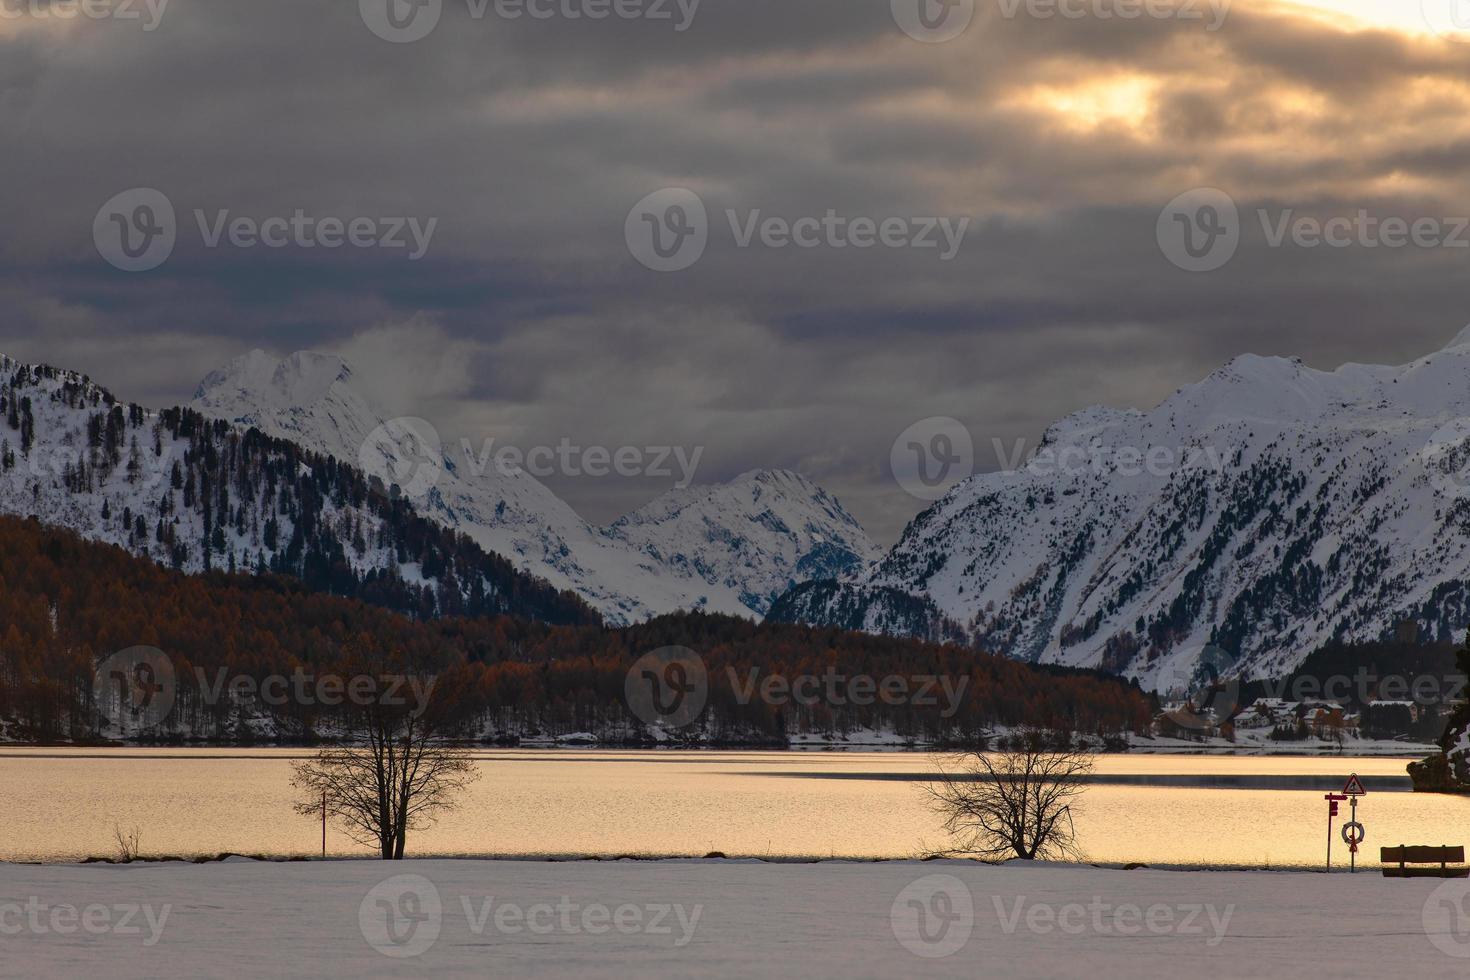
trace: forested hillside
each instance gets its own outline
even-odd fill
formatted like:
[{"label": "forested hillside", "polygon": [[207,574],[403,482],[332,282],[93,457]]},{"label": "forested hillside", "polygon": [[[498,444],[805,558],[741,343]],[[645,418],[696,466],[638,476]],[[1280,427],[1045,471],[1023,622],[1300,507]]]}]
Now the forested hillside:
[{"label": "forested hillside", "polygon": [[598,615],[572,593],[559,591],[464,537],[424,518],[379,481],[332,457],[182,408],[154,412],[122,402],[81,374],[0,360],[0,512],[36,517],[184,571],[235,570],[293,575],[312,589],[350,597],[418,617],[511,614],[558,623],[597,623]]},{"label": "forested hillside", "polygon": [[[1024,664],[958,647],[801,626],[755,624],[741,618],[690,613],[666,616],[638,626],[614,630],[597,624],[559,626],[509,617],[415,619],[354,599],[313,592],[291,577],[213,572],[193,576],[29,519],[0,519],[0,729],[14,740],[86,740],[100,730],[92,683],[97,664],[115,652],[143,644],[164,651],[177,678],[177,700],[158,738],[307,741],[331,724],[331,709],[297,700],[273,706],[252,697],[210,699],[206,691],[223,675],[262,681],[270,675],[319,674],[367,669],[435,676],[434,691],[467,737],[505,739],[583,731],[630,743],[652,737],[624,706],[624,682],[635,659],[662,646],[681,645],[698,652],[710,669],[709,707],[687,736],[700,741],[780,741],[793,732],[887,729],[922,740],[971,737],[993,726],[1033,722],[1100,736],[1149,729],[1150,701],[1138,689],[1115,679],[1080,672],[1042,673]],[[946,719],[939,704],[773,705],[758,698],[742,704],[735,690],[754,669],[760,676],[818,674],[918,677],[932,674],[965,681],[964,696]]]}]

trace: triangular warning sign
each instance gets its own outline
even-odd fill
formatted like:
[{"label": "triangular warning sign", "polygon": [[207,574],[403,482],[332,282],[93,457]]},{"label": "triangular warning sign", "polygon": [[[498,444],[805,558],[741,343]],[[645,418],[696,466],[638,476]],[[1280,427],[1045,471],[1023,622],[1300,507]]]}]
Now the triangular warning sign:
[{"label": "triangular warning sign", "polygon": [[1367,795],[1367,791],[1360,779],[1358,775],[1354,772],[1349,778],[1342,792],[1346,795],[1351,796],[1360,796]]}]

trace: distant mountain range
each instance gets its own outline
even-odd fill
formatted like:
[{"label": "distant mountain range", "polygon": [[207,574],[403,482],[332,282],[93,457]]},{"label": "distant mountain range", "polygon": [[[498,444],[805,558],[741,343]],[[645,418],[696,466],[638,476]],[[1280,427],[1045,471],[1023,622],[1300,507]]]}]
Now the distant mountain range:
[{"label": "distant mountain range", "polygon": [[1289,358],[1241,357],[1149,410],[1089,408],[1050,426],[1032,457],[1014,470],[973,477],[914,519],[891,551],[883,555],[835,498],[796,473],[758,470],[727,483],[672,490],[607,527],[592,525],[524,470],[472,465],[459,446],[442,447],[433,484],[419,495],[405,495],[373,461],[374,441],[395,425],[354,386],[351,368],[337,356],[306,352],[279,359],[254,351],[206,377],[189,408],[158,412],[123,404],[79,374],[0,359],[0,512],[35,516],[191,571],[229,567],[287,572],[322,587],[415,613],[506,612],[551,621],[580,622],[594,613],[615,626],[687,609],[969,644],[1027,661],[1104,669],[1163,689],[1201,664],[1251,677],[1284,675],[1328,640],[1377,640],[1413,625],[1423,640],[1458,637],[1470,616],[1470,350],[1469,329],[1446,347],[1403,366],[1346,365],[1328,373]]},{"label": "distant mountain range", "polygon": [[890,552],[854,581],[805,582],[776,603],[770,618],[931,638],[955,637],[1023,660],[1107,669],[1163,688],[1201,663],[1253,677],[1284,675],[1327,640],[1380,640],[1411,624],[1422,639],[1460,638],[1470,616],[1470,336],[1470,327],[1444,348],[1401,366],[1346,365],[1332,372],[1312,369],[1294,358],[1242,356],[1148,411],[1091,407],[1053,424],[1030,460],[1012,471],[974,476],[916,518]]},{"label": "distant mountain range", "polygon": [[[804,580],[858,574],[882,553],[834,498],[795,472],[753,471],[725,484],[674,489],[608,527],[593,526],[525,470],[473,464],[459,445],[445,445],[438,479],[415,505],[424,516],[471,538],[487,551],[502,555],[522,570],[581,596],[611,624],[632,623],[675,610],[698,610],[761,617],[776,598]],[[374,435],[392,422],[353,386],[352,368],[336,356],[302,351],[280,361],[257,350],[210,374],[199,386],[192,405],[200,411],[357,465]]]}]

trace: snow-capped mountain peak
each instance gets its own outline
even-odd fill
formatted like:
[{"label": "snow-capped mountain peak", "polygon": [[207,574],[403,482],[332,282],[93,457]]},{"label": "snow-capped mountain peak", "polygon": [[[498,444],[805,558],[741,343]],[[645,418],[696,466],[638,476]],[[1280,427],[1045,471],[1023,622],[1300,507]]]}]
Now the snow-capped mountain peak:
[{"label": "snow-capped mountain peak", "polygon": [[656,561],[736,590],[745,606],[763,614],[775,598],[796,584],[813,579],[844,578],[860,573],[880,554],[859,524],[836,499],[798,473],[785,470],[758,470],[745,473],[727,483],[672,490],[611,525],[607,533]]},{"label": "snow-capped mountain peak", "polygon": [[1443,349],[1447,350],[1452,348],[1470,345],[1470,324],[1463,328],[1445,345]]},{"label": "snow-capped mountain peak", "polygon": [[253,350],[206,376],[196,389],[192,405],[201,412],[247,426],[255,426],[269,435],[290,440],[318,452],[328,453],[356,465],[360,447],[384,421],[382,414],[352,387],[353,370],[341,357],[303,350],[280,360],[261,350]]},{"label": "snow-capped mountain peak", "polygon": [[[424,515],[471,536],[482,547],[505,556],[522,569],[581,595],[614,624],[681,609],[698,609],[750,616],[764,614],[773,597],[809,578],[854,574],[879,554],[876,548],[839,502],[800,475],[789,471],[752,471],[726,484],[674,489],[606,529],[588,523],[543,484],[522,470],[476,465],[453,444],[444,445],[442,472],[419,506]],[[193,405],[202,411],[358,464],[362,447],[390,420],[354,387],[351,366],[333,355],[301,351],[282,360],[254,350],[203,379]]]},{"label": "snow-capped mountain peak", "polygon": [[1425,637],[1457,636],[1470,618],[1470,337],[1469,328],[1444,348],[1400,366],[1349,364],[1327,372],[1293,358],[1244,355],[1147,410],[1086,409],[1051,426],[1035,456],[1014,471],[974,476],[914,520],[894,549],[853,584],[799,589],[777,603],[780,617],[836,625],[890,624],[933,635],[937,623],[958,624],[977,644],[1021,658],[1109,669],[1148,681],[1180,662],[1181,652],[1217,645],[1248,675],[1281,674],[1330,639],[1377,639],[1391,634],[1400,620],[1416,621]]},{"label": "snow-capped mountain peak", "polygon": [[206,376],[196,391],[195,399],[215,398],[223,402],[226,397],[259,408],[309,405],[322,399],[333,384],[350,382],[352,375],[351,367],[339,356],[307,351],[298,352],[279,360],[262,350],[255,349]]}]

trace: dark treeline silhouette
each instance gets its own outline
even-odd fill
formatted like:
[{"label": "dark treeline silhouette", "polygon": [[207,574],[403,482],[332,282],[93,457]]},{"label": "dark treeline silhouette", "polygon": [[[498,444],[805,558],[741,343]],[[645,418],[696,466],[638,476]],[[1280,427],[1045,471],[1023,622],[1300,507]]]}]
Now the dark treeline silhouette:
[{"label": "dark treeline silhouette", "polygon": [[[1470,751],[1465,750],[1470,741],[1470,698],[1455,705],[1439,739],[1440,752],[1422,761],[1409,764],[1408,770],[1417,791],[1470,793]],[[1470,675],[1470,632],[1467,632],[1464,645],[1454,651],[1455,669],[1461,677]]]},{"label": "dark treeline silhouette", "polygon": [[[1030,724],[1097,737],[1148,731],[1154,705],[1136,686],[1092,672],[1046,670],[965,648],[795,625],[761,625],[739,618],[686,612],[619,630],[597,624],[557,625],[506,616],[415,619],[358,600],[312,591],[290,576],[213,573],[191,576],[28,519],[0,517],[0,720],[13,723],[12,734],[35,740],[85,739],[98,728],[92,686],[97,664],[114,652],[143,644],[167,653],[177,678],[176,705],[161,729],[167,738],[312,740],[333,728],[331,708],[295,699],[281,706],[208,695],[221,673],[256,680],[302,672],[317,676],[365,669],[435,676],[434,696],[454,703],[459,732],[470,737],[507,738],[586,731],[634,744],[650,734],[625,706],[624,686],[630,667],[641,655],[665,646],[685,646],[699,653],[709,668],[709,708],[686,735],[706,741],[780,742],[788,733],[889,729],[920,740],[974,741],[993,726]],[[926,691],[934,703],[796,704],[740,697],[743,686],[769,676],[904,677],[917,695],[930,675],[944,677],[962,695],[952,705],[937,685]]]},{"label": "dark treeline silhouette", "polygon": [[1457,662],[1456,644],[1446,641],[1423,643],[1416,638],[1362,642],[1333,641],[1311,653],[1301,665],[1283,680],[1253,681],[1242,686],[1242,704],[1269,697],[1298,702],[1329,701],[1340,703],[1346,711],[1361,714],[1360,733],[1367,738],[1405,737],[1427,742],[1437,741],[1465,696],[1465,665]]}]

